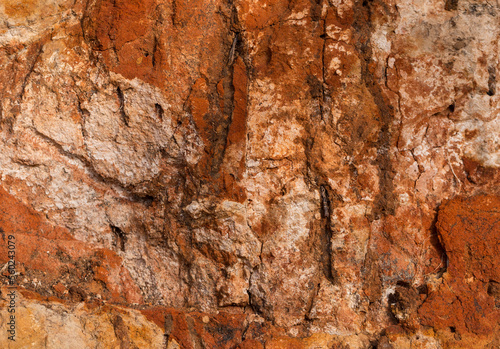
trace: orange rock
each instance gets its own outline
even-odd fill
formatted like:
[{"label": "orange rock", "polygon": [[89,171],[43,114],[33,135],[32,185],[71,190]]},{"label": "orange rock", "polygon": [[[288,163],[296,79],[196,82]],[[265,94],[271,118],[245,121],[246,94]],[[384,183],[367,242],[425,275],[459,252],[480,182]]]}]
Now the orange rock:
[{"label": "orange rock", "polygon": [[497,330],[500,319],[500,311],[496,305],[497,294],[493,291],[500,280],[500,257],[498,253],[498,247],[500,243],[500,197],[492,195],[478,195],[473,197],[460,197],[443,204],[439,213],[437,225],[439,237],[445,249],[447,256],[447,271],[443,276],[442,283],[435,292],[431,292],[419,310],[419,314],[422,320],[422,324],[440,329],[448,328],[450,331],[462,334],[488,335]]},{"label": "orange rock", "polygon": [[[498,347],[500,290],[497,270],[498,230],[496,226],[500,172],[498,139],[500,107],[498,80],[499,7],[494,1],[320,0],[4,0],[0,9],[0,228],[2,279],[7,283],[8,235],[16,236],[17,288],[32,303],[69,302],[25,311],[43,315],[54,324],[34,329],[32,335],[46,344],[68,327],[60,326],[66,307],[80,303],[71,314],[71,327],[92,326],[71,334],[71,347],[96,347],[95,339],[105,332],[105,347],[164,347],[166,343],[183,348],[264,347],[268,348],[467,347]],[[442,203],[463,193],[470,197]],[[147,319],[128,308],[141,308]]]}]

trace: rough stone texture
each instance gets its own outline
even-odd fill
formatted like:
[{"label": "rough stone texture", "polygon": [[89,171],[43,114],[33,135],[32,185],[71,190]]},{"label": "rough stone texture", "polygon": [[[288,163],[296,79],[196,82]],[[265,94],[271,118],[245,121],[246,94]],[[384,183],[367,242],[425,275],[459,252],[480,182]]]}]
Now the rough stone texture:
[{"label": "rough stone texture", "polygon": [[[500,12],[499,0],[81,0],[5,0],[0,3],[0,210],[2,282],[8,284],[6,235],[17,237],[18,341],[10,344],[1,330],[0,347],[101,348],[500,348],[500,259],[500,169],[500,98],[498,92]],[[1,328],[6,322],[7,288],[2,290]]]},{"label": "rough stone texture", "polygon": [[433,286],[428,298],[424,302],[419,311],[423,323],[431,325],[438,329],[451,328],[460,333],[471,332],[479,335],[492,333],[498,325],[500,318],[500,257],[498,253],[500,245],[500,197],[478,196],[470,199],[458,199],[447,203],[441,210],[437,224],[440,238],[448,256],[447,272],[439,282]]}]

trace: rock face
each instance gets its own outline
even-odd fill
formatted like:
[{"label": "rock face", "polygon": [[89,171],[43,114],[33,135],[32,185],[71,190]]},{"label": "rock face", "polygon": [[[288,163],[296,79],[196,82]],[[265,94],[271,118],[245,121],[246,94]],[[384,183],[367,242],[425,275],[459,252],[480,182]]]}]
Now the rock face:
[{"label": "rock face", "polygon": [[[500,69],[500,2],[481,0],[189,0],[5,0],[0,3],[0,209],[2,281],[0,320],[0,347],[6,348],[201,348],[500,348],[500,103],[497,79]],[[16,292],[17,341],[7,339],[9,292]],[[15,274],[9,273],[9,239],[15,239]]]}]

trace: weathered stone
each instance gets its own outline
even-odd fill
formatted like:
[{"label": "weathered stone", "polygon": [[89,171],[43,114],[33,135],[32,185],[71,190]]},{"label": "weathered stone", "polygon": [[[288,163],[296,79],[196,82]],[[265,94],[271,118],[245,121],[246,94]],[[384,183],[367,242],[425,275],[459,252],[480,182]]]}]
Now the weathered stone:
[{"label": "weathered stone", "polygon": [[461,334],[491,335],[497,332],[500,318],[497,297],[498,297],[497,286],[500,281],[500,257],[498,253],[498,247],[500,243],[500,197],[481,195],[471,198],[459,198],[446,203],[440,210],[437,224],[439,236],[447,255],[447,268],[440,285],[429,294],[419,311],[423,324],[428,324],[438,329],[450,329],[454,332]]},{"label": "weathered stone", "polygon": [[[261,0],[144,0],[4,0],[0,5],[0,249],[2,284],[9,284],[8,241],[10,234],[16,239],[16,289],[19,293],[19,340],[13,346],[0,334],[0,347],[36,347],[211,348],[447,348],[494,348],[499,346],[500,278],[497,271],[500,164],[499,29],[500,4],[481,0]],[[8,316],[2,306],[0,321],[3,327]]]}]

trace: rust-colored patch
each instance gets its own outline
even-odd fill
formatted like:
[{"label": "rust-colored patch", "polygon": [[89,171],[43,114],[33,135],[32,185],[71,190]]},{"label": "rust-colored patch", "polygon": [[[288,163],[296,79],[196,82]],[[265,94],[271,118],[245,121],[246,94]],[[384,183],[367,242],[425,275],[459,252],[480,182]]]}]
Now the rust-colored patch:
[{"label": "rust-colored patch", "polygon": [[94,49],[102,51],[106,65],[114,71],[130,79],[138,77],[145,81],[150,82],[154,81],[156,76],[154,63],[155,59],[155,37],[151,29],[154,25],[153,15],[155,7],[155,2],[151,0],[143,1],[136,0],[130,1],[123,1],[99,0],[90,8],[91,12],[85,19],[84,29],[94,45]]},{"label": "rust-colored patch", "polygon": [[247,109],[248,98],[247,94],[248,82],[246,67],[242,59],[238,56],[233,67],[233,85],[234,89],[232,118],[227,137],[226,150],[225,154],[226,158],[223,174],[224,189],[227,193],[227,197],[235,201],[242,202],[246,199],[246,190],[237,183],[242,179],[245,167]]},{"label": "rust-colored patch", "polygon": [[210,144],[210,131],[213,127],[209,122],[209,118],[208,114],[210,110],[209,94],[209,90],[205,80],[206,79],[200,78],[194,84],[192,88],[187,107],[191,114],[199,132],[203,139],[205,144],[208,145]]},{"label": "rust-colored patch", "polygon": [[35,12],[37,8],[39,0],[7,0],[3,3],[5,11],[5,14],[10,17],[19,18],[27,17]]},{"label": "rust-colored patch", "polygon": [[471,198],[456,198],[443,205],[439,213],[437,225],[439,237],[448,257],[448,268],[442,279],[442,283],[436,291],[431,292],[419,310],[422,324],[432,326],[437,329],[450,328],[462,334],[488,335],[492,333],[498,325],[500,318],[500,310],[495,305],[496,300],[494,295],[488,291],[492,282],[496,283],[500,282],[500,257],[498,253],[500,244],[500,197],[492,195],[479,195]]},{"label": "rust-colored patch", "polygon": [[233,79],[234,93],[234,106],[231,124],[228,135],[228,145],[235,144],[239,142],[245,142],[247,113],[247,98],[248,78],[245,64],[239,56],[234,65]]}]

